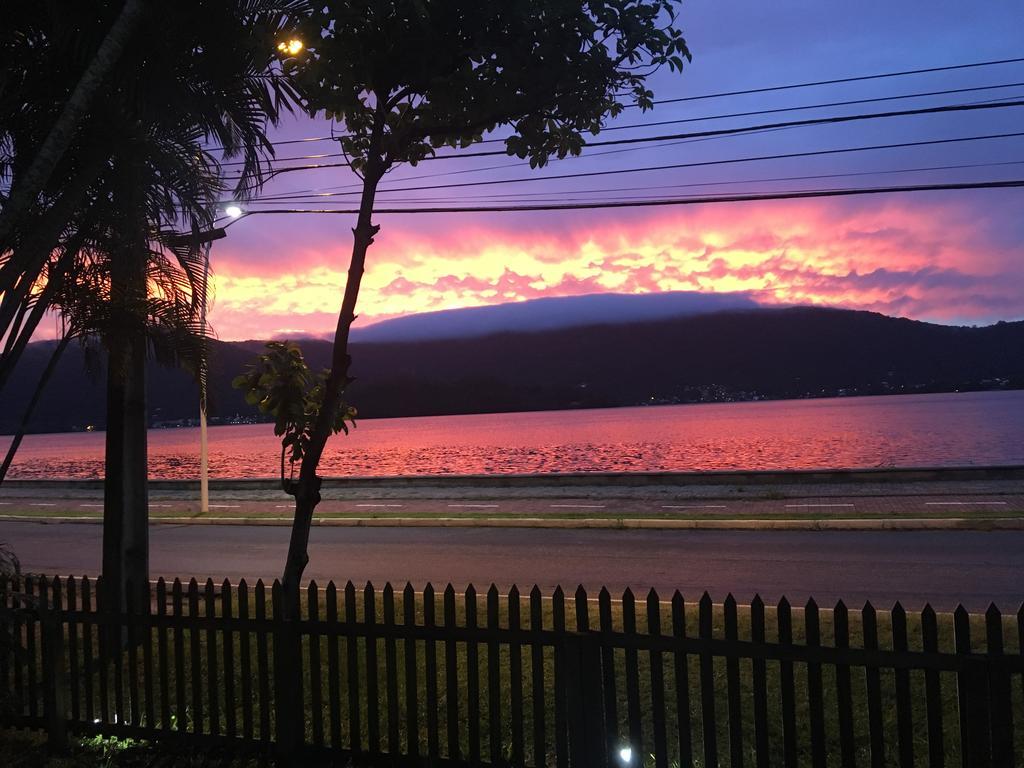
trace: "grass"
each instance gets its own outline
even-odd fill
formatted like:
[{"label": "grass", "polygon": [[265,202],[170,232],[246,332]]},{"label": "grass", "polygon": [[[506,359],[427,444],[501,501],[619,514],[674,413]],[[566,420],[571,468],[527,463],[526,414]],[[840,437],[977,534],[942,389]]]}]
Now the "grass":
[{"label": "grass", "polygon": [[175,749],[165,745],[130,739],[97,736],[72,740],[68,754],[54,755],[48,747],[42,734],[8,729],[0,729],[0,764],[8,768],[207,768],[214,765],[220,768],[255,768],[257,761],[231,760],[213,752],[190,749]]},{"label": "grass", "polygon": [[[523,648],[520,675],[512,676],[512,648],[501,644],[493,658],[498,684],[491,696],[491,651],[485,643],[475,645],[479,664],[471,665],[469,645],[453,642],[457,688],[446,691],[447,656],[445,643],[437,643],[437,710],[442,755],[446,750],[447,696],[453,692],[458,704],[459,746],[464,755],[470,749],[467,707],[474,679],[480,711],[480,752],[486,761],[494,736],[504,757],[510,757],[512,688],[522,686],[526,762],[536,764],[531,737],[536,720],[543,717],[547,760],[553,759],[555,705],[552,689],[554,651],[548,646],[539,657],[538,671],[544,681],[543,690],[533,691],[534,658],[529,648]],[[408,751],[410,737],[424,755],[427,749],[427,641],[378,640],[372,644],[358,639],[352,646],[359,689],[360,745],[369,745],[367,683],[376,679],[381,749],[388,750],[389,688],[395,693],[397,749]],[[223,638],[202,630],[181,630],[184,707],[175,700],[173,652],[175,631],[168,631],[166,641],[170,657],[171,707],[187,728],[209,724],[210,691],[218,700],[223,728],[228,683],[235,690],[237,722],[242,723],[241,695],[247,679],[238,665],[241,648],[238,633],[233,634],[234,675],[224,676]],[[307,675],[303,683],[307,739],[313,739],[311,683],[318,680],[325,708],[331,698],[332,680],[337,684],[342,745],[349,745],[348,663],[349,639],[337,638],[338,674],[330,676],[331,640],[303,641]],[[688,713],[675,711],[677,685],[673,656],[665,653],[660,661],[667,707],[666,731],[671,760],[679,760],[680,722],[689,734],[698,767],[703,747],[699,657],[686,657],[690,696]],[[643,650],[634,662],[641,717],[641,744],[633,744],[646,765],[654,765],[650,755],[654,732],[651,702],[656,688],[652,674],[659,661]],[[942,697],[943,750],[947,766],[961,763],[955,674],[940,674]],[[716,657],[712,663],[715,724],[722,766],[730,765],[727,661]],[[753,665],[748,659],[736,663],[740,689],[739,720],[746,749],[745,764],[754,764]],[[782,763],[782,745],[780,663],[767,662],[770,765]],[[794,663],[799,766],[810,765],[808,666]],[[928,765],[923,672],[910,672],[915,766]],[[895,679],[891,670],[881,670],[882,717],[886,741],[885,765],[897,765]],[[864,669],[852,669],[852,696],[859,765],[868,762],[867,699]],[[837,689],[834,668],[826,666],[822,677],[829,765],[838,765]],[[627,651],[615,651],[617,730],[624,742],[627,738]],[[1011,686],[1017,760],[1024,758],[1024,679],[1017,673]],[[417,731],[408,730],[406,652],[413,653],[417,698]],[[939,650],[953,651],[952,615],[939,614]],[[1009,618],[1003,623],[1006,653],[1020,654],[1018,629]],[[834,643],[833,611],[821,610],[821,639],[824,646]],[[891,616],[881,611],[878,622],[881,647],[891,647]],[[192,675],[201,683],[204,713],[200,724],[193,706]],[[984,616],[974,616],[971,623],[976,650],[984,650]],[[908,616],[910,648],[921,649],[920,619]],[[860,612],[850,612],[851,646],[862,644]],[[793,641],[804,643],[804,612],[793,610]],[[739,608],[739,638],[750,637],[750,609]],[[613,627],[621,631],[627,618],[620,602],[612,602]],[[663,628],[671,627],[670,606],[659,602],[654,612]],[[687,634],[696,635],[698,618],[695,605],[686,606]],[[636,627],[642,634],[650,629],[645,605],[637,605]],[[489,727],[491,700],[500,706],[499,732],[492,734]],[[767,641],[777,640],[776,611],[767,610]],[[718,605],[713,614],[714,636],[723,637],[724,613]],[[543,601],[543,626],[553,627],[553,602]],[[589,602],[586,611],[591,627],[599,626],[598,604]],[[499,599],[498,625],[508,626],[508,601]],[[321,675],[308,677],[310,654],[319,655]],[[250,635],[254,667],[247,681],[255,688],[257,639]],[[368,674],[367,650],[377,652],[377,675]],[[465,603],[459,596],[455,621],[461,626],[466,619]],[[421,596],[415,596],[416,623],[422,623],[424,607]],[[260,732],[259,700],[254,690],[254,730]],[[211,641],[216,649],[217,667],[215,674],[207,661]],[[487,622],[484,595],[478,598],[478,622]],[[384,622],[382,596],[377,592],[375,621]],[[568,628],[576,628],[572,600],[566,606]],[[529,600],[524,598],[519,609],[525,624],[529,622]],[[362,593],[357,591],[356,619],[364,620]],[[325,739],[330,740],[330,716],[322,709]],[[402,594],[394,595],[399,625],[403,614]],[[443,620],[443,604],[439,594],[434,605],[438,622]],[[321,619],[326,613],[322,590],[315,604]],[[273,689],[271,685],[268,718],[273,734]],[[190,657],[195,642],[199,665],[193,670]],[[385,660],[394,655],[390,682]],[[339,615],[344,616],[344,594],[340,593]],[[273,639],[268,637],[268,659],[272,659]],[[154,660],[160,650],[152,637]],[[128,659],[122,673],[127,681]]]}]

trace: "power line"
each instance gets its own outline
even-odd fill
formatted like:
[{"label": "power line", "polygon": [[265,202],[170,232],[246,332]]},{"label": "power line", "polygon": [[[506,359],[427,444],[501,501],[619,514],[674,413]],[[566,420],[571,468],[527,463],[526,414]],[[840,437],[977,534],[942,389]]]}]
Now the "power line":
[{"label": "power line", "polygon": [[745,95],[827,85],[831,85],[882,79],[920,74],[951,71],[1024,62],[1024,57],[1012,58],[933,67],[857,76],[756,88],[683,97],[661,100],[655,100],[655,104],[677,103],[730,96]]},{"label": "power line", "polygon": [[[956,164],[849,172],[717,181],[694,182],[678,184],[595,189],[571,193],[576,200],[582,195],[592,195],[648,190],[748,185],[775,182],[816,180],[836,178],[848,178],[906,173],[914,173],[1024,165],[1024,159],[1000,162]],[[474,199],[553,197],[562,200],[566,200],[566,193],[544,191],[546,192],[524,192],[477,195]],[[306,196],[297,195],[286,199],[291,202],[314,202],[322,198],[316,195]],[[432,198],[428,200],[409,198],[402,202],[435,202],[458,201],[458,198]],[[275,204],[285,200],[268,198],[255,200],[250,204]],[[392,198],[388,202],[398,202],[398,199]]]},{"label": "power line", "polygon": [[[768,130],[829,124],[888,118],[1014,107],[1024,105],[1024,101],[1014,100],[995,103],[989,102],[947,105],[881,112],[839,116],[833,116],[703,131],[587,142],[583,148],[642,143],[740,134]],[[468,152],[424,157],[423,161],[462,159],[490,156],[509,156],[505,150],[488,150],[481,152]],[[276,159],[272,162],[290,162],[299,160],[341,157],[344,153],[324,153]],[[670,122],[687,122],[720,119],[718,116],[711,116]],[[766,110],[759,112],[746,113],[747,116],[790,110]],[[222,166],[243,165],[245,161],[222,162]],[[639,125],[632,127],[648,127]]]},{"label": "power line", "polygon": [[[694,122],[698,122],[790,112],[902,100],[908,99],[986,91],[1024,86],[1024,81],[997,85],[979,86],[867,98],[757,110],[677,119],[621,125],[613,125],[602,128],[602,133],[614,131]],[[504,138],[482,140],[480,144],[503,142]]]},{"label": "power line", "polygon": [[[718,98],[726,96],[744,95],[819,86],[890,78],[920,74],[959,70],[1024,62],[1024,57],[1012,58],[924,68],[856,76],[834,79],[763,87],[733,91],[712,93],[654,101],[654,105]],[[332,140],[337,137],[327,136],[269,142],[275,146]],[[211,150],[224,149],[219,146],[211,146]],[[1003,86],[990,86],[994,88]],[[959,92],[955,90],[948,93]]]},{"label": "power line", "polygon": [[[1024,136],[1024,131],[998,134],[905,142],[777,154],[722,159],[624,169],[616,169],[541,176],[520,177],[512,179],[459,182],[437,185],[387,188],[378,190],[379,193],[414,191],[522,183],[623,174],[742,163],[751,162],[817,156],[912,147],[942,145],[972,141],[991,140]],[[336,197],[358,195],[360,191],[356,191],[323,193],[321,197]],[[270,197],[262,199],[275,199]]]},{"label": "power line", "polygon": [[[632,144],[682,139],[732,135],[756,131],[830,124],[887,118],[991,109],[1024,106],[1024,101],[1015,100],[998,103],[963,104],[841,116],[834,116],[730,128],[717,129],[687,133],[667,134],[650,137],[638,137],[589,142],[584,147],[591,147]],[[424,160],[437,160],[502,155],[507,155],[505,151],[497,150],[455,155],[427,156]]]},{"label": "power line", "polygon": [[[603,202],[523,205],[446,207],[442,206],[411,208],[382,208],[373,210],[375,214],[466,213],[491,212],[529,212],[687,205],[801,199],[846,196],[937,191],[1024,188],[1024,179],[1013,180],[860,188],[832,189],[676,198],[641,201],[607,201]],[[244,215],[275,214],[359,214],[358,209],[269,209],[250,212]]]}]

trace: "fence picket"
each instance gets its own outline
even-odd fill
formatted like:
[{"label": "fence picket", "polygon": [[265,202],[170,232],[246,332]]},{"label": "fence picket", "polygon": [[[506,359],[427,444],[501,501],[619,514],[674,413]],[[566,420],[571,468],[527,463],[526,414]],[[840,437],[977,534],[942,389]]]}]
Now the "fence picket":
[{"label": "fence picket", "polygon": [[[328,706],[330,737],[330,746],[337,751],[342,746],[339,649],[339,631],[337,589],[332,579],[327,585],[325,592],[325,617],[328,629],[327,636],[328,670]],[[350,587],[354,597],[354,586],[349,582],[346,588]],[[358,732],[354,742],[358,743]],[[346,590],[346,602],[349,594]],[[351,636],[347,642],[351,643]]]},{"label": "fence picket", "polygon": [[[225,735],[232,738],[237,736],[235,688],[234,642],[233,633],[229,621],[221,621],[221,643],[223,659],[224,681],[223,691],[224,695]],[[232,588],[229,581],[225,578],[220,587],[221,607],[221,616],[228,620],[234,618],[234,613],[232,595]]]},{"label": "fence picket", "polygon": [[130,582],[126,586],[126,593],[132,598],[127,601],[126,612],[129,617],[126,635],[128,650],[128,722],[134,726],[139,726],[140,713],[139,700],[138,661],[139,628],[131,618],[138,618],[135,614],[134,598],[140,586]]},{"label": "fence picket", "polygon": [[[440,759],[438,707],[434,705],[438,700],[438,680],[436,640],[432,637],[425,642],[425,690],[427,721],[427,755],[430,763],[435,763]],[[423,608],[424,626],[432,630],[436,625],[436,597],[432,585],[428,582],[423,591]]]},{"label": "fence picket", "polygon": [[178,732],[187,731],[189,724],[187,714],[187,707],[185,686],[186,674],[184,650],[183,593],[182,583],[177,577],[172,584],[172,614],[175,620],[174,626],[173,639],[175,666],[175,695],[176,710],[175,715]]},{"label": "fence picket", "polygon": [[618,742],[617,687],[615,672],[615,649],[610,637],[614,630],[611,607],[611,597],[607,588],[602,587],[598,596],[599,624],[602,638],[601,655],[602,675],[605,722],[606,746],[607,754],[612,754]]},{"label": "fence picket", "polygon": [[486,594],[487,628],[488,725],[488,738],[490,761],[494,766],[502,760],[501,675],[499,636],[499,599],[497,587],[493,583]]},{"label": "fence picket", "polygon": [[466,643],[467,706],[469,763],[474,766],[479,765],[481,756],[480,747],[479,675],[478,642],[474,631],[477,627],[477,602],[475,589],[471,583],[465,590],[465,624],[471,635]]},{"label": "fence picket", "polygon": [[[638,754],[644,754],[643,747],[639,684],[639,662],[636,644],[628,643],[624,656],[624,669],[626,681],[627,715],[627,730],[630,748]],[[635,598],[632,591],[628,588],[623,592],[622,608],[623,635],[629,640],[637,636],[636,624]]]},{"label": "fence picket", "polygon": [[[869,738],[872,768],[882,768],[885,764],[885,747],[883,729],[880,670],[874,666],[867,666],[865,670],[868,716]],[[862,612],[863,647],[867,650],[878,650],[877,613],[871,603],[866,602]]]},{"label": "fence picket", "polygon": [[[72,615],[66,617],[67,629],[67,640],[69,671],[69,688],[70,712],[72,721],[77,721],[81,718],[80,687],[79,681],[80,677],[78,638],[78,623]],[[73,576],[69,576],[66,583],[66,592],[67,608],[70,614],[78,611],[77,590],[77,583]],[[3,652],[0,664],[0,683],[6,690],[10,690],[8,678],[7,655]],[[0,585],[0,606],[6,606],[6,595],[2,594],[6,587],[6,577]]]},{"label": "fence picket", "polygon": [[[699,658],[700,669],[702,736],[705,765],[718,766],[717,731],[717,724],[715,706],[715,688],[713,658],[709,651],[702,651]],[[698,636],[705,641],[713,638],[713,607],[710,595],[705,591],[698,605]]]},{"label": "fence picket", "polygon": [[[205,723],[202,679],[201,646],[201,625],[197,620],[191,626],[189,631],[192,696],[193,724],[193,732],[203,734]],[[197,581],[193,578],[189,581],[188,592],[188,603],[189,617],[194,620],[199,617],[199,598]]]},{"label": "fence picket", "polygon": [[[85,674],[83,683],[84,695],[84,708],[86,722],[93,723],[95,719],[95,695],[94,680],[96,669],[96,662],[93,652],[94,621],[89,618],[84,618],[81,623],[82,633],[82,668]],[[81,583],[81,603],[84,617],[93,617],[93,608],[90,581],[87,576],[83,576]],[[17,668],[18,674],[17,681],[20,681],[20,664]],[[19,690],[21,685],[16,683]]]},{"label": "fence picket", "polygon": [[[811,749],[812,765],[816,768],[824,768],[826,762],[823,687],[821,664],[817,661],[809,661],[807,665],[808,709],[810,724]],[[820,618],[817,604],[813,599],[809,599],[805,607],[805,643],[810,648],[818,648],[821,643]]]},{"label": "fence picket", "polygon": [[[770,761],[768,727],[768,710],[767,667],[765,659],[755,657],[752,661],[752,684],[753,692],[755,761],[757,768],[768,768]],[[751,642],[756,645],[764,645],[766,641],[765,604],[759,595],[755,595],[751,603]]]},{"label": "fence picket", "polygon": [[[680,765],[689,766],[693,764],[693,755],[688,657],[686,653],[680,649],[674,655],[674,668]],[[678,590],[673,593],[672,604],[672,631],[675,638],[683,640],[686,636],[685,600]]]},{"label": "fence picket", "polygon": [[365,645],[367,692],[367,717],[368,751],[370,755],[375,757],[380,754],[379,709],[379,672],[376,635],[372,633],[376,620],[376,605],[374,589],[372,583],[367,582],[364,591],[364,622],[367,626],[368,632]]},{"label": "fence picket", "polygon": [[[938,671],[933,669],[926,669],[925,677],[926,715],[927,719],[929,762],[930,768],[943,768],[945,761],[945,751],[943,741],[943,717],[941,695],[941,683]],[[925,653],[938,653],[938,631],[936,614],[930,604],[926,604],[921,615],[922,646]]]},{"label": "fence picket", "polygon": [[266,621],[266,587],[261,579],[256,582],[254,593],[254,609],[256,624],[257,666],[259,681],[260,741],[265,751],[269,746],[271,739],[271,709],[268,637]]},{"label": "fence picket", "polygon": [[960,723],[962,756],[964,768],[987,768],[990,764],[989,723],[986,663],[971,658],[972,646],[969,614],[961,604],[954,612],[954,640],[957,654],[966,658],[957,678],[958,700]]},{"label": "fence picket", "polygon": [[[11,602],[15,599],[12,593],[12,577],[5,573],[0,573],[0,614],[7,626],[0,627],[0,631],[6,632],[9,628],[13,638],[14,634],[13,616],[9,609],[18,607]],[[12,670],[11,665],[13,649],[9,647],[0,646],[0,690],[6,691],[9,697],[14,690],[11,679]],[[14,659],[14,669],[20,668],[20,664]],[[14,702],[9,700],[8,705],[14,707]]]},{"label": "fence picket", "polygon": [[153,660],[153,621],[152,590],[151,585],[147,579],[142,590],[145,615],[144,623],[141,629],[143,657],[144,712],[145,722],[148,727],[154,727],[156,722],[155,707],[155,686]]},{"label": "fence picket", "polygon": [[316,748],[324,745],[322,684],[322,671],[320,653],[320,633],[318,628],[319,616],[319,589],[314,579],[307,586],[307,624],[309,628],[308,639],[309,677],[311,727],[313,744]]},{"label": "fence picket", "polygon": [[[897,668],[894,671],[896,702],[899,759],[901,768],[912,768],[914,763],[913,728],[909,669]],[[902,652],[908,650],[908,642],[905,610],[897,601],[890,612],[893,646],[893,651]]]},{"label": "fence picket", "polygon": [[[836,664],[835,671],[838,721],[840,742],[841,768],[853,768],[856,764],[856,746],[854,738],[854,721],[850,666],[843,664]],[[844,650],[849,648],[849,611],[841,599],[835,606],[833,614],[833,627],[835,648]]]},{"label": "fence picket", "polygon": [[[651,692],[654,754],[656,768],[668,768],[669,760],[667,741],[664,672],[664,661],[662,651],[652,648],[650,653]],[[652,636],[661,636],[661,603],[656,591],[652,587],[647,596],[647,633]],[[738,768],[742,764],[733,764]]]},{"label": "fence picket", "polygon": [[[557,768],[567,768],[569,758],[567,724],[567,708],[565,684],[565,672],[556,652],[554,670],[555,753]],[[565,619],[565,602],[563,589],[559,585],[552,596],[552,621],[555,634],[564,635],[566,630]]]},{"label": "fence picket", "polygon": [[212,579],[208,578],[205,585],[204,604],[204,617],[208,620],[205,633],[206,643],[206,665],[205,674],[207,685],[207,699],[209,718],[209,734],[220,735],[220,719],[219,698],[220,682],[218,670],[217,634],[214,622],[216,615],[216,602],[215,587]]},{"label": "fence picket", "polygon": [[[26,668],[28,715],[34,718],[39,715],[38,706],[39,682],[37,674],[37,644],[36,644],[38,616],[37,612],[33,610],[27,613],[25,621],[25,650],[27,662]],[[33,605],[37,599],[36,576],[27,576],[24,581],[24,589],[29,605]]]},{"label": "fence picket", "polygon": [[[417,682],[417,655],[416,642],[413,637],[408,637],[403,641],[405,661],[405,674],[407,755],[414,759],[418,759],[420,750],[419,735],[419,708]],[[415,594],[411,584],[407,583],[403,593],[404,615],[404,629],[410,629],[416,627],[416,617]]]},{"label": "fence picket", "polygon": [[[361,726],[360,681],[358,638],[355,634],[348,634],[345,640],[348,713],[349,747],[355,756],[362,753],[362,730]],[[353,629],[357,621],[356,591],[353,582],[347,581],[344,593],[345,622],[348,629]],[[327,610],[331,610],[330,603]],[[369,667],[366,674],[370,674]]]},{"label": "fence picket", "polygon": [[170,662],[168,654],[166,618],[167,614],[167,588],[165,580],[161,577],[157,580],[156,597],[156,617],[155,628],[157,640],[157,663],[160,706],[160,724],[162,730],[169,731],[171,727],[170,672]]},{"label": "fence picket", "polygon": [[[547,743],[546,739],[544,655],[543,646],[536,640],[532,643],[531,654],[531,692],[533,732],[533,764],[539,768],[546,768],[547,760]],[[542,595],[538,587],[534,586],[530,594],[530,631],[539,634],[543,629]]]},{"label": "fence picket", "polygon": [[[730,744],[730,768],[742,768],[744,761],[742,700],[740,688],[739,658],[734,656],[726,659],[728,718],[728,725]],[[724,605],[724,627],[726,640],[738,641],[738,621],[736,600],[730,592],[726,598]]]},{"label": "fence picket", "polygon": [[237,587],[237,608],[239,623],[239,651],[242,721],[242,737],[247,742],[252,741],[254,734],[251,641],[252,626],[250,621],[248,586],[245,579],[241,579]]},{"label": "fence picket", "polygon": [[394,592],[392,585],[388,581],[384,587],[382,596],[383,610],[383,622],[387,631],[385,638],[385,678],[388,718],[387,735],[388,754],[393,759],[397,759],[400,749],[399,710],[397,672],[397,654],[395,636],[395,615]]},{"label": "fence picket", "polygon": [[[785,658],[780,661],[780,680],[783,734],[783,755],[785,768],[796,768],[798,748],[796,741],[796,717],[795,688],[793,662]],[[782,597],[777,607],[778,643],[784,652],[793,647],[791,607],[787,599]]]},{"label": "fence picket", "polygon": [[[513,766],[520,766],[524,765],[523,704],[522,651],[520,641],[513,639],[509,643],[510,705],[511,732],[510,737],[510,758]],[[520,631],[520,595],[517,587],[513,584],[507,597],[508,628],[513,637]]]},{"label": "fence picket", "polygon": [[986,624],[986,640],[988,659],[988,669],[989,705],[991,713],[991,739],[992,761],[995,765],[1011,768],[1015,765],[1010,674],[1005,665],[1002,615],[995,604],[991,604],[985,614]]},{"label": "fence picket", "polygon": [[454,587],[449,582],[443,594],[443,618],[445,628],[449,630],[449,635],[445,642],[445,686],[446,708],[446,732],[447,756],[449,760],[456,761],[463,755],[460,746],[459,726],[457,644],[451,631],[456,628],[456,608]]}]

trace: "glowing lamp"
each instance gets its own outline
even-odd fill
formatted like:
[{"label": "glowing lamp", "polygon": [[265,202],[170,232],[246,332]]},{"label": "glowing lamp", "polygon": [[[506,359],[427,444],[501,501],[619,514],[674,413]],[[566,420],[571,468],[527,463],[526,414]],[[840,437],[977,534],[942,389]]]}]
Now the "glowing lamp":
[{"label": "glowing lamp", "polygon": [[631,748],[627,746],[620,749],[619,752],[619,758],[623,765],[629,765],[632,761],[632,752]]},{"label": "glowing lamp", "polygon": [[277,46],[277,50],[283,54],[294,56],[301,52],[304,48],[304,44],[299,38],[294,38],[280,42]]},{"label": "glowing lamp", "polygon": [[229,205],[225,208],[225,212],[227,216],[233,219],[239,218],[243,213],[242,208],[237,205],[233,204]]}]

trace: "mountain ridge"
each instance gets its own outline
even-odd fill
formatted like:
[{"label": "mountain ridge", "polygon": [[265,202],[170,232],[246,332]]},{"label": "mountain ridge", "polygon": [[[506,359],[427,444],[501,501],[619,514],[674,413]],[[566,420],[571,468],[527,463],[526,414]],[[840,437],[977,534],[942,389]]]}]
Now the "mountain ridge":
[{"label": "mountain ridge", "polygon": [[[500,332],[481,337],[395,342],[352,342],[354,382],[347,396],[363,417],[431,415],[673,403],[1024,387],[1024,320],[981,327],[947,326],[853,310],[795,307],[734,310],[628,323],[615,322],[549,330]],[[32,431],[63,431],[103,426],[103,368],[90,376],[83,371],[83,351],[72,345],[61,362],[33,422]],[[212,342],[210,368],[210,414],[216,420],[258,416],[230,384],[262,348],[263,341]],[[151,423],[166,423],[196,418],[197,389],[186,373],[152,365],[149,386]],[[41,342],[30,346],[4,394],[5,408],[0,411],[0,434],[13,432],[51,348]],[[305,340],[300,343],[312,369],[326,366],[331,348],[327,341]]]}]

